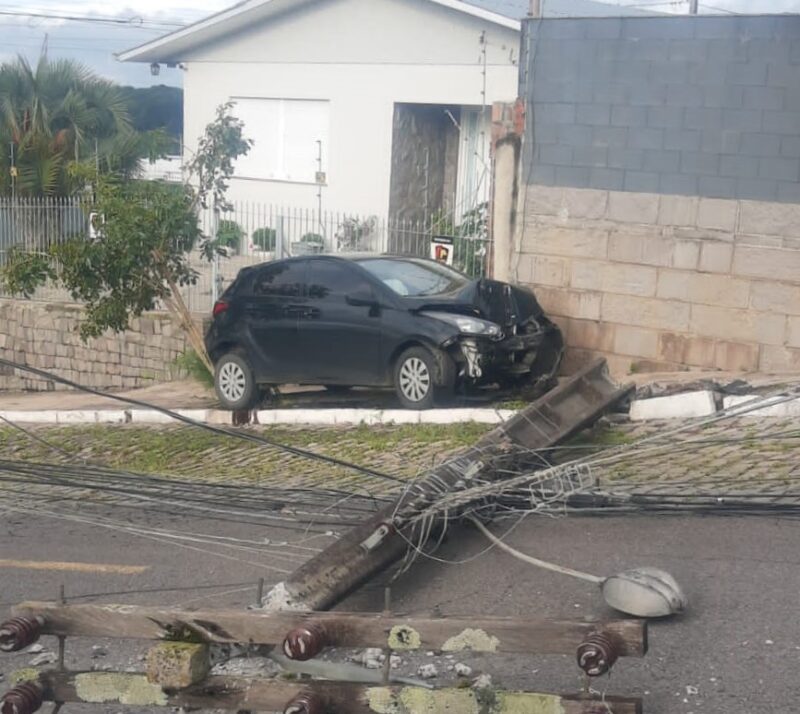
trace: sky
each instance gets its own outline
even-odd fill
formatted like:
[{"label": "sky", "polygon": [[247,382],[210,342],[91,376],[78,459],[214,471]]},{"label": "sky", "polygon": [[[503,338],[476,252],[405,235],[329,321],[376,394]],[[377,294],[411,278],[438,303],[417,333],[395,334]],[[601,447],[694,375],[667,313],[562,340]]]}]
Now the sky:
[{"label": "sky", "polygon": [[[189,23],[234,4],[235,0],[141,0],[116,2],[91,0],[0,0],[0,63],[22,54],[32,61],[37,59],[46,37],[50,56],[76,59],[91,67],[97,73],[121,83],[142,86],[161,84],[181,85],[181,70],[162,68],[159,77],[153,77],[148,66],[135,63],[120,63],[114,58],[114,53],[139,45],[166,33],[180,24]],[[700,0],[701,12],[732,12],[751,13],[800,12],[800,0]],[[604,0],[610,4],[632,5],[660,11],[686,14],[689,0],[670,0],[662,4],[653,0]],[[16,13],[29,13],[89,16],[127,22],[117,23],[90,23],[21,16]]]}]

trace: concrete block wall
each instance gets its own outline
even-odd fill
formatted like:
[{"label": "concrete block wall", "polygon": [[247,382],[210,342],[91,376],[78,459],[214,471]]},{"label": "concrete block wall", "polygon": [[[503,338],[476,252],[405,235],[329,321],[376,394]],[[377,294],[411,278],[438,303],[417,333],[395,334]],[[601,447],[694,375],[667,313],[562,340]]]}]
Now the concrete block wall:
[{"label": "concrete block wall", "polygon": [[[134,320],[130,331],[119,334],[109,334],[84,343],[77,332],[82,313],[79,306],[10,299],[0,300],[0,357],[53,372],[59,376],[99,389],[120,389],[141,387],[168,380],[176,376],[175,359],[187,349],[185,337],[168,314],[150,313]],[[30,390],[41,391],[65,388],[56,383],[0,365],[0,391]]]},{"label": "concrete block wall", "polygon": [[598,352],[607,356],[615,373],[693,367],[731,371],[796,372],[800,370],[800,15],[527,20],[525,23],[519,92],[526,109],[518,227],[513,242],[498,251],[510,253],[510,277],[534,286],[545,309],[559,321],[567,335],[569,370]]},{"label": "concrete block wall", "polygon": [[562,187],[528,186],[526,191],[522,241],[513,270],[516,281],[532,285],[544,308],[564,328],[569,348],[566,369],[570,371],[599,353],[607,356],[616,375],[634,371],[675,370],[692,367],[733,371],[800,372],[800,205]]},{"label": "concrete block wall", "polygon": [[547,185],[800,203],[800,15],[575,19],[527,21],[523,50],[520,93],[528,102],[529,132],[527,182]]}]

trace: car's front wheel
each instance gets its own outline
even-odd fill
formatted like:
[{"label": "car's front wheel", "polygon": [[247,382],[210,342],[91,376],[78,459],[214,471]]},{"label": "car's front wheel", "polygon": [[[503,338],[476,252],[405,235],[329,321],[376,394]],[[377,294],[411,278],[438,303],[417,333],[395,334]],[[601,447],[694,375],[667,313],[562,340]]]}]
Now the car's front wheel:
[{"label": "car's front wheel", "polygon": [[394,377],[394,384],[397,395],[403,407],[411,409],[426,409],[432,407],[434,403],[436,364],[434,356],[428,349],[421,347],[411,347],[402,353],[395,364]]},{"label": "car's front wheel", "polygon": [[224,407],[233,411],[245,410],[254,407],[259,397],[259,390],[251,368],[242,355],[236,352],[229,352],[222,356],[215,365],[215,390],[218,398]]}]

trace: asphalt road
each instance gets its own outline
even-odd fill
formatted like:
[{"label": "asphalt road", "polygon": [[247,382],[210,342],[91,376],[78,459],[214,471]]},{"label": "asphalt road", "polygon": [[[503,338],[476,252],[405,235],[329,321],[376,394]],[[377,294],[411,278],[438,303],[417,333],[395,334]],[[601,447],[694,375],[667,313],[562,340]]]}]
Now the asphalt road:
[{"label": "asphalt road", "polygon": [[[800,653],[800,620],[797,616],[797,594],[800,590],[800,522],[763,518],[658,517],[572,518],[527,518],[509,537],[509,543],[529,553],[604,576],[637,564],[668,568],[684,586],[692,603],[686,616],[651,624],[649,654],[642,660],[621,660],[610,677],[592,682],[594,688],[616,694],[643,695],[647,714],[758,712],[796,712],[796,662]],[[60,583],[75,601],[243,607],[254,601],[258,577],[275,582],[301,558],[277,546],[268,556],[183,540],[181,546],[73,521],[7,511],[0,525],[0,608],[4,616],[11,604],[26,599],[55,599]],[[532,568],[495,551],[485,552],[488,542],[472,530],[453,531],[437,557],[457,564],[421,559],[392,586],[392,607],[404,612],[580,618],[611,615],[591,585]],[[474,657],[463,661],[493,674],[495,684],[547,691],[577,691],[583,682],[571,657],[507,658]],[[206,521],[189,517],[139,513],[140,524],[189,533],[203,533],[254,541],[299,538],[303,535],[265,531],[261,526]],[[71,667],[139,668],[144,645],[69,639],[66,664]],[[380,610],[383,606],[382,582],[353,595],[342,607],[357,610]],[[145,569],[135,574],[63,570],[65,563],[141,566]],[[29,665],[32,653],[0,656],[0,673]],[[103,645],[109,653],[91,658],[91,645]],[[74,506],[51,506],[60,515],[75,514]],[[119,517],[117,509],[101,508],[90,513]],[[45,650],[54,650],[55,642],[43,637]],[[122,706],[92,709],[118,713]],[[37,561],[39,570],[29,564],[6,561]],[[66,711],[84,711],[83,707],[68,705]],[[323,543],[304,541],[305,548]]]}]

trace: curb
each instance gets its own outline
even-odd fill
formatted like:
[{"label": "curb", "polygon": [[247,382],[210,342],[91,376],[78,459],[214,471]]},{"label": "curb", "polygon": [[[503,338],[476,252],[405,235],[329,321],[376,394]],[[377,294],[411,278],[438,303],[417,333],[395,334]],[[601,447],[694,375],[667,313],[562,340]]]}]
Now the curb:
[{"label": "curb", "polygon": [[[268,426],[291,426],[295,425],[318,426],[377,426],[430,424],[441,425],[468,423],[495,425],[512,418],[518,411],[508,409],[474,408],[435,409],[420,411],[397,409],[365,409],[331,408],[327,409],[278,409],[257,411],[253,424]],[[800,398],[786,401],[778,397],[775,404],[766,399],[763,408],[749,409],[753,400],[763,399],[760,395],[727,396],[723,398],[711,389],[658,397],[653,397],[631,401],[629,417],[631,422],[710,417],[723,410],[734,412],[740,407],[743,412],[742,416],[755,418],[772,417],[777,418],[800,417]],[[173,417],[153,409],[130,409],[122,410],[102,409],[98,410],[12,410],[0,411],[0,417],[14,423],[64,425],[117,424],[164,425],[176,421]],[[233,413],[225,410],[209,409],[176,409],[175,413],[200,423],[218,425],[234,425]]]},{"label": "curb", "polygon": [[[352,426],[367,425],[437,424],[441,425],[463,423],[500,424],[516,414],[515,410],[479,408],[460,408],[456,409],[436,409],[421,411],[394,409],[383,410],[373,409],[289,409],[261,410],[256,412],[257,424],[264,425]],[[177,421],[172,417],[156,410],[146,409],[129,409],[125,410],[84,410],[0,411],[0,417],[14,423],[61,425],[119,424],[138,424],[142,425],[169,424]],[[176,409],[174,413],[201,423],[219,425],[233,425],[233,412],[209,409]]]}]

